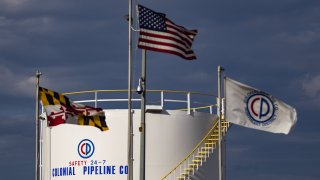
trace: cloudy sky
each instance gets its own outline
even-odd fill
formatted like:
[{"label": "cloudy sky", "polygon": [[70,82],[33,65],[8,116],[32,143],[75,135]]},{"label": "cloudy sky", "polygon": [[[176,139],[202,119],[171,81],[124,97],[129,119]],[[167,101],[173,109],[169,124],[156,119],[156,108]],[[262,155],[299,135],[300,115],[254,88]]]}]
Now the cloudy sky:
[{"label": "cloudy sky", "polygon": [[[157,11],[166,13],[169,18],[176,23],[199,31],[193,46],[197,56],[197,61],[185,61],[176,56],[152,52],[148,53],[148,89],[168,89],[217,93],[217,66],[222,65],[225,69],[225,75],[237,80],[268,92],[295,107],[298,113],[298,123],[293,132],[287,136],[269,133],[233,126],[228,135],[228,154],[227,175],[228,179],[246,180],[254,179],[265,180],[269,179],[280,180],[320,180],[320,133],[319,129],[320,89],[320,0],[234,0],[194,1],[162,0],[160,1],[139,1],[144,5]],[[127,45],[128,40],[127,23],[123,17],[128,11],[128,1],[78,0],[0,0],[0,116],[0,173],[3,179],[34,179],[35,97],[35,73],[38,68],[42,72],[41,85],[62,92],[96,89],[127,89]],[[140,62],[141,52],[134,47],[133,56],[133,76],[136,86],[140,71]],[[133,38],[136,45],[137,34],[133,34]]]}]

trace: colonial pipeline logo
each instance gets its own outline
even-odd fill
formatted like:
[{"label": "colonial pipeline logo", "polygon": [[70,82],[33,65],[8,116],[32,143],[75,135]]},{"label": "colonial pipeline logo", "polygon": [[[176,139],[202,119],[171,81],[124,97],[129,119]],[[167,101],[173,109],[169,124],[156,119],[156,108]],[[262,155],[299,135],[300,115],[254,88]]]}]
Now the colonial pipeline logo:
[{"label": "colonial pipeline logo", "polygon": [[277,115],[278,107],[274,99],[268,94],[263,92],[253,91],[252,90],[247,96],[245,100],[246,104],[246,112],[248,117],[253,124],[260,126],[266,126],[270,124],[276,119]]},{"label": "colonial pipeline logo", "polygon": [[78,145],[78,152],[79,156],[85,159],[89,158],[94,154],[95,148],[95,147],[92,141],[88,139],[83,139]]}]

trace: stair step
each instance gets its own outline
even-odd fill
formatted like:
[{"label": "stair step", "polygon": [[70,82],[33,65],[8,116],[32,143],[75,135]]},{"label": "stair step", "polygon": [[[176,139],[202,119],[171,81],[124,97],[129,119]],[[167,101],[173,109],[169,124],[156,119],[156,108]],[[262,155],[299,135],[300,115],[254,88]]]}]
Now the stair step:
[{"label": "stair step", "polygon": [[214,148],[212,147],[201,147],[201,149],[208,150],[212,150]]},{"label": "stair step", "polygon": [[[222,130],[228,128],[228,126],[222,125],[221,124],[221,128]],[[218,126],[215,130],[219,130]],[[215,131],[214,130],[214,132],[215,132]]]},{"label": "stair step", "polygon": [[[221,124],[221,128],[228,128],[228,125],[224,124]],[[214,129],[217,130],[219,129],[219,126],[218,126]]]},{"label": "stair step", "polygon": [[211,138],[207,140],[211,140],[215,141],[219,140],[219,138]]},{"label": "stair step", "polygon": [[202,148],[200,152],[210,152],[211,149],[210,149],[203,147]]},{"label": "stair step", "polygon": [[204,144],[206,145],[215,145],[217,143],[209,142],[207,143]]},{"label": "stair step", "polygon": [[205,155],[211,153],[207,151],[202,151],[198,153],[200,154],[204,154]]},{"label": "stair step", "polygon": [[201,159],[205,158],[205,156],[195,156],[195,158]]},{"label": "stair step", "polygon": [[189,173],[184,172],[182,173],[181,174],[181,175],[186,177],[190,175]]},{"label": "stair step", "polygon": [[208,141],[212,141],[210,142],[215,144],[217,140],[218,142],[219,138],[218,140],[216,139],[210,139],[212,138],[208,139]]},{"label": "stair step", "polygon": [[184,177],[177,177],[177,179],[185,180],[184,179],[186,178]]},{"label": "stair step", "polygon": [[189,164],[189,167],[198,167],[200,165],[198,164]]},{"label": "stair step", "polygon": [[[217,129],[215,129],[214,132],[219,133],[219,130]],[[223,128],[221,131],[221,132],[225,132]]]},{"label": "stair step", "polygon": [[194,171],[194,169],[192,168],[185,168],[186,173],[187,172]]},{"label": "stair step", "polygon": [[197,163],[202,163],[202,160],[199,160],[193,159],[192,162]]}]

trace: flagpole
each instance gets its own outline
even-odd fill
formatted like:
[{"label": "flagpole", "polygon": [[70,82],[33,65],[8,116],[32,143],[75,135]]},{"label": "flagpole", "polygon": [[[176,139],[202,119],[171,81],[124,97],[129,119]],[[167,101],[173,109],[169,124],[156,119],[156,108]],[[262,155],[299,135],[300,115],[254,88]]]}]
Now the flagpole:
[{"label": "flagpole", "polygon": [[37,70],[36,75],[36,108],[35,112],[36,130],[35,140],[36,138],[35,147],[35,180],[39,180],[39,147],[39,84],[41,73],[39,70]]},{"label": "flagpole", "polygon": [[131,110],[132,102],[131,100],[132,96],[132,79],[131,74],[132,76],[131,68],[132,70],[131,63],[131,59],[132,39],[132,33],[131,29],[132,21],[132,0],[129,0],[129,8],[128,27],[128,158],[128,180],[133,180],[133,150],[132,146],[133,140],[133,135],[132,118],[132,114]]},{"label": "flagpole", "polygon": [[221,146],[222,148],[221,142],[222,144],[221,122],[221,90],[221,72],[224,70],[219,64],[218,69],[218,108],[219,106],[218,110],[217,115],[218,113],[218,122],[219,132],[218,155],[218,162],[219,176],[219,180],[222,180],[222,153]]},{"label": "flagpole", "polygon": [[[226,180],[227,178],[227,155],[226,151],[227,147],[227,136],[225,136],[223,140],[224,150],[224,163],[223,167],[224,171],[222,172],[224,172],[223,179]],[[226,107],[226,78],[225,75],[223,81],[225,82],[223,83],[224,89],[223,87],[224,92],[223,95],[224,93],[224,97],[223,110],[224,110],[223,113],[224,113],[223,116],[225,122],[226,120],[226,109],[225,111]],[[230,129],[230,124],[229,127]]]},{"label": "flagpole", "polygon": [[141,86],[141,104],[141,125],[140,130],[139,128],[141,134],[140,139],[141,140],[140,145],[140,180],[145,180],[145,153],[146,145],[145,147],[146,131],[145,119],[146,111],[146,51],[144,48],[142,51],[142,67]]}]

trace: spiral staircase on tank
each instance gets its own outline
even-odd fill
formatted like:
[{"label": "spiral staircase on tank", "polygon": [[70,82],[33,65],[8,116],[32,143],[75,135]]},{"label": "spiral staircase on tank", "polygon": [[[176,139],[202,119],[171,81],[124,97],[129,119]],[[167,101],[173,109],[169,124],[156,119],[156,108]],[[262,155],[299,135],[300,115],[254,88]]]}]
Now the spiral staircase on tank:
[{"label": "spiral staircase on tank", "polygon": [[[163,175],[162,180],[172,179],[181,180],[186,180],[191,179],[189,178],[197,172],[197,171],[209,157],[213,154],[214,150],[215,149],[216,149],[219,142],[219,121],[217,120],[214,124],[213,126],[203,139],[198,144],[183,160],[168,173],[164,176]],[[221,139],[225,136],[227,132],[230,127],[230,123],[222,119],[221,122]]]}]

